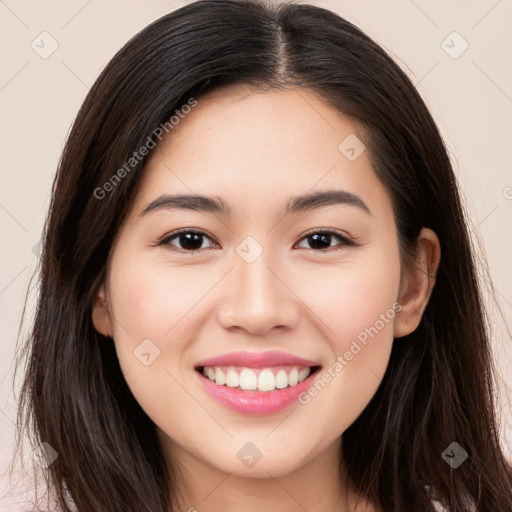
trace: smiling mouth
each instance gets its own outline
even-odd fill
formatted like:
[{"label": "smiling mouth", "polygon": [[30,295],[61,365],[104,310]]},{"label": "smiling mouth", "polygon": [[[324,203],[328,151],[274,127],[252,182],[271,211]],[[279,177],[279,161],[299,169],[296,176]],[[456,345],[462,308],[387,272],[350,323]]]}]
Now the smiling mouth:
[{"label": "smiling mouth", "polygon": [[219,386],[244,391],[249,391],[270,392],[295,386],[317,372],[322,367],[318,366],[283,365],[259,368],[252,368],[240,366],[233,366],[220,365],[216,366],[199,366],[194,369],[203,376]]}]

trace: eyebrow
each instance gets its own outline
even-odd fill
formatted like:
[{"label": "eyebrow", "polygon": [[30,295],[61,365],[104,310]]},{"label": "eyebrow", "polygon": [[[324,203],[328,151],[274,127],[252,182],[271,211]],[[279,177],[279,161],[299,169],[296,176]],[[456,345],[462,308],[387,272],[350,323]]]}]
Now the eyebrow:
[{"label": "eyebrow", "polygon": [[[198,195],[192,195],[182,194],[172,195],[164,194],[149,203],[140,214],[141,217],[153,211],[161,210],[180,209],[217,214],[228,217],[231,213],[231,209],[221,198]],[[352,193],[342,190],[325,190],[327,191],[315,192],[306,194],[291,198],[285,209],[285,214],[307,211],[327,206],[340,204],[354,206],[371,215],[371,211],[360,197]]]}]

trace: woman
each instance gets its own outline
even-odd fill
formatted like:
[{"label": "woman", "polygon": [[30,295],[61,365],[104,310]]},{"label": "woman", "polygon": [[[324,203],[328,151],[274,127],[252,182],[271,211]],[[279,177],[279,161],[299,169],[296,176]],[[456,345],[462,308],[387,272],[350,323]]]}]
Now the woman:
[{"label": "woman", "polygon": [[291,3],[272,6],[257,1],[206,0],[192,3],[152,23],[120,49],[93,86],[76,119],[59,164],[44,241],[40,294],[35,323],[26,347],[30,356],[20,406],[20,425],[31,427],[48,467],[49,483],[61,510],[100,511],[254,510],[363,511],[512,511],[512,471],[500,448],[495,415],[489,342],[468,232],[451,163],[432,117],[411,82],[379,46],[346,20],[322,8]]}]

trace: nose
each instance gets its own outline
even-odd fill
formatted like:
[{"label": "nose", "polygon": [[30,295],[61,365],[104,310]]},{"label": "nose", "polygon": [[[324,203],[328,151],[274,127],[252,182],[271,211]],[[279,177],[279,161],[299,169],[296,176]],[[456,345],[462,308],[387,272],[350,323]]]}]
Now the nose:
[{"label": "nose", "polygon": [[276,264],[269,261],[265,252],[255,261],[250,264],[240,258],[235,262],[235,267],[229,274],[228,280],[225,284],[225,299],[218,313],[218,321],[225,329],[242,329],[253,335],[266,335],[274,329],[293,329],[298,323],[300,316],[300,306],[301,302],[293,290],[293,286],[289,282],[289,273],[282,272]]}]

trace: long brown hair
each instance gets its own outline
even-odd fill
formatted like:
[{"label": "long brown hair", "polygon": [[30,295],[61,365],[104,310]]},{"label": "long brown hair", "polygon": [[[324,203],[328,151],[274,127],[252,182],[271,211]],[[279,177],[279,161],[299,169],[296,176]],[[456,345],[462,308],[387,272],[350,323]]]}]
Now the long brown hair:
[{"label": "long brown hair", "polygon": [[[439,131],[415,87],[384,50],[355,26],[331,11],[311,5],[288,3],[274,5],[255,0],[203,0],[189,4],[161,18],[133,37],[111,60],[88,93],[70,133],[58,167],[43,242],[39,295],[34,325],[24,347],[26,372],[20,400],[19,419],[20,436],[26,429],[36,442],[46,442],[60,455],[48,468],[49,483],[62,510],[99,511],[171,512],[176,480],[173,467],[166,465],[153,423],[140,407],[125,382],[112,343],[93,329],[90,305],[100,282],[104,279],[109,251],[133,200],[145,164],[142,158],[100,200],[97,193],[148,139],[156,143],[154,130],[190,99],[227,85],[238,84],[264,88],[300,87],[312,90],[363,127],[372,166],[392,198],[403,261],[413,259],[416,237],[423,226],[435,230],[442,246],[442,257],[433,292],[418,330],[394,343],[389,366],[375,396],[343,436],[343,456],[350,483],[384,512],[434,511],[431,492],[453,512],[466,512],[468,501],[475,503],[478,511],[501,512],[512,510],[512,470],[502,454],[499,441],[489,338],[474,257],[454,173]],[[454,470],[441,455],[455,441],[469,453],[466,461]]]}]

